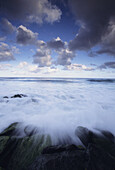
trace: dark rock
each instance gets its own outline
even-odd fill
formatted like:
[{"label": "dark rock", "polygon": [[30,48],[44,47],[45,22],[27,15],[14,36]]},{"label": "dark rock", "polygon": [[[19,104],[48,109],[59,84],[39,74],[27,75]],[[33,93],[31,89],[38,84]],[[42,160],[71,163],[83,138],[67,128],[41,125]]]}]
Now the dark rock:
[{"label": "dark rock", "polygon": [[87,148],[89,144],[94,144],[96,146],[101,148],[107,152],[108,152],[115,157],[115,146],[113,133],[112,135],[110,132],[104,131],[99,131],[103,134],[97,134],[91,131],[86,128],[82,127],[78,127],[75,132],[75,133],[79,138],[85,147]]},{"label": "dark rock", "polygon": [[8,96],[4,96],[3,98],[8,98],[6,99],[10,98]]},{"label": "dark rock", "polygon": [[9,136],[0,136],[0,154],[2,154],[4,150],[9,139]]},{"label": "dark rock", "polygon": [[113,157],[108,153],[101,148],[96,146],[92,144],[89,144],[88,148],[87,149],[88,155],[89,153],[89,157],[88,168],[86,169],[91,170],[114,170],[115,168],[115,157]]},{"label": "dark rock", "polygon": [[[38,135],[36,138],[33,136],[29,137],[25,137],[21,139],[19,139],[17,140],[17,144],[10,159],[10,161],[7,168],[8,168],[8,170],[14,169],[17,170],[27,170],[27,168],[36,158],[36,157],[40,155],[43,149],[49,145],[51,145],[51,140],[49,140],[49,136],[42,135]],[[14,146],[14,142],[13,141],[12,146]]]},{"label": "dark rock", "polygon": [[18,98],[27,97],[27,95],[21,94],[17,94],[13,96],[10,97],[13,98]]},{"label": "dark rock", "polygon": [[[85,169],[87,166],[87,160],[88,154],[84,151],[86,150],[76,150],[78,149],[72,150],[74,149],[70,150],[66,150],[66,148],[61,150],[58,151],[60,152],[55,152],[56,150],[54,146],[54,151],[55,149],[54,153],[52,149],[53,154],[44,154],[38,157],[28,169],[29,170],[85,170]],[[56,147],[57,149],[57,146]]]},{"label": "dark rock", "polygon": [[31,126],[33,125],[27,125],[24,129],[24,131],[27,136],[31,136],[39,133],[39,129],[36,127]]},{"label": "dark rock", "polygon": [[104,130],[100,132],[109,140],[114,144],[115,143],[115,139],[114,135],[110,132],[108,131],[104,131]]},{"label": "dark rock", "polygon": [[65,151],[71,151],[76,150],[79,148],[75,145],[68,145],[66,146],[59,145],[55,146],[51,146],[46,148],[42,151],[42,154],[50,154],[59,153]]},{"label": "dark rock", "polygon": [[92,143],[92,138],[94,134],[93,133],[93,132],[84,127],[79,126],[79,128],[78,126],[75,132],[76,136],[78,136],[81,141],[83,144],[83,145],[87,147],[89,143]]},{"label": "dark rock", "polygon": [[15,134],[16,132],[16,128],[19,123],[17,122],[15,123],[13,123],[1,133],[0,132],[0,136],[11,136]]},{"label": "dark rock", "polygon": [[114,170],[115,168],[115,157],[112,156],[101,148],[96,146],[90,143],[86,149],[78,149],[78,147],[74,146],[73,145],[71,150],[71,145],[69,149],[68,149],[65,147],[57,147],[59,146],[48,147],[48,148],[43,150],[42,155],[38,157],[28,169],[29,170]]},{"label": "dark rock", "polygon": [[20,137],[16,132],[20,123],[13,123],[0,134],[0,168],[7,170],[115,170],[115,148],[114,135],[109,132],[105,131],[100,131],[100,134],[95,133],[83,127],[78,127],[75,132],[75,133],[80,139],[84,146],[77,146],[72,144],[60,145],[52,146],[51,137],[47,135],[40,134],[40,132],[36,127],[26,126],[23,130],[27,136]]},{"label": "dark rock", "polygon": [[8,170],[26,170],[30,163],[31,165],[34,160],[35,160],[37,156],[41,154],[42,150],[46,147],[51,145],[51,139],[49,135],[42,135],[44,134],[39,135],[39,134],[31,136],[27,136],[21,137],[19,136],[14,133],[17,129],[17,125],[20,123],[15,123],[13,124],[12,124],[6,129],[1,133],[0,140],[0,166]]}]

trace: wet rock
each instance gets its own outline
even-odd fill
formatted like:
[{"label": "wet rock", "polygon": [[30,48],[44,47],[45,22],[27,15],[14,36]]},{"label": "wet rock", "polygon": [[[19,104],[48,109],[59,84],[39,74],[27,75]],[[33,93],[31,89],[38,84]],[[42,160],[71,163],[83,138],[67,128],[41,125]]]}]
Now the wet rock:
[{"label": "wet rock", "polygon": [[49,154],[60,153],[66,151],[71,151],[80,150],[84,150],[84,148],[82,147],[77,147],[77,146],[73,144],[71,145],[67,145],[65,146],[61,145],[46,147],[42,152],[42,154]]},{"label": "wet rock", "polygon": [[15,123],[13,123],[1,133],[0,132],[0,136],[11,136],[15,134],[17,126],[19,123],[17,122]]},{"label": "wet rock", "polygon": [[10,97],[7,96],[2,97],[8,99]]},{"label": "wet rock", "polygon": [[18,98],[27,97],[27,95],[21,94],[17,94],[13,96],[10,97],[13,98]]},{"label": "wet rock", "polygon": [[104,130],[100,132],[109,140],[114,144],[115,143],[115,139],[114,135],[110,132],[108,131],[104,131]]},{"label": "wet rock", "polygon": [[29,125],[25,127],[24,130],[24,131],[27,136],[31,136],[39,133],[39,129],[36,127],[34,127],[30,125]]},{"label": "wet rock", "polygon": [[21,136],[19,134],[19,136],[14,133],[17,129],[19,123],[15,123],[13,124],[12,124],[1,133],[0,140],[0,166],[8,170],[26,170],[29,165],[35,160],[37,156],[39,156],[44,148],[51,145],[51,139],[49,135],[38,134],[34,134],[30,136],[19,137]]},{"label": "wet rock", "polygon": [[71,144],[63,144],[52,146],[51,136],[47,135],[41,134],[38,129],[29,125],[22,129],[24,130],[25,136],[16,135],[16,131],[18,130],[18,125],[21,124],[17,122],[12,124],[7,128],[0,134],[0,167],[6,170],[115,170],[115,148],[114,135],[109,132],[105,131],[100,131],[100,133],[95,133],[91,131],[84,127],[78,127],[75,132],[75,133],[79,138],[83,144],[83,146],[78,146]]},{"label": "wet rock", "polygon": [[98,147],[93,144],[89,144],[88,149],[87,147],[87,151],[89,155],[88,167],[86,168],[89,170],[114,170],[115,168],[115,157],[111,156],[110,153],[107,152],[100,147]]},{"label": "wet rock", "polygon": [[58,170],[113,170],[115,167],[115,157],[111,156],[110,153],[107,152],[100,147],[98,147],[93,144],[88,144],[88,146],[85,150],[84,148],[80,149],[77,146],[71,145],[69,147],[59,146],[48,147],[44,149],[42,153],[33,163],[28,169],[29,170],[50,170],[48,169],[55,170],[53,169]]},{"label": "wet rock", "polygon": [[114,135],[107,131],[99,131],[102,133],[98,134],[91,131],[86,128],[82,127],[78,127],[75,132],[75,133],[79,138],[85,147],[87,148],[89,144],[94,144],[96,146],[101,148],[105,151],[109,153],[113,156],[115,157],[115,146],[114,137],[115,139]]},{"label": "wet rock", "polygon": [[79,126],[79,128],[78,126],[76,130],[75,131],[76,136],[78,136],[81,141],[83,144],[83,145],[87,147],[89,143],[93,142],[92,141],[92,138],[94,134],[93,133],[93,132],[84,127]]},{"label": "wet rock", "polygon": [[9,136],[0,136],[0,153],[1,155],[4,150],[9,139]]},{"label": "wet rock", "polygon": [[84,170],[87,165],[87,158],[88,156],[85,150],[77,150],[79,149],[75,146],[69,146],[68,148],[64,147],[61,147],[61,145],[58,149],[57,146],[55,146],[47,148],[47,151],[43,151],[44,154],[43,154],[37,158],[34,162],[28,169],[29,170]]}]

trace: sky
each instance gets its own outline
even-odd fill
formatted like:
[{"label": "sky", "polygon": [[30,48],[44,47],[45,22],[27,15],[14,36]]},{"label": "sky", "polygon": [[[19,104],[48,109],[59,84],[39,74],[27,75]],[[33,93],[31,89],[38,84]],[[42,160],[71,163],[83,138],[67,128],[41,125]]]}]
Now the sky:
[{"label": "sky", "polygon": [[46,0],[0,0],[0,77],[71,77],[86,78],[90,77],[103,78],[115,78],[115,0]]}]

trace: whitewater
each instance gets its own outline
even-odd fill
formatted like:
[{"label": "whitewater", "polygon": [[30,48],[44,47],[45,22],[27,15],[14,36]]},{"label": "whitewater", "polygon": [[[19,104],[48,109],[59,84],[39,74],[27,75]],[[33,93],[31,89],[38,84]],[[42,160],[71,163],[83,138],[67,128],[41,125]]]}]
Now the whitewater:
[{"label": "whitewater", "polygon": [[[65,138],[65,136],[68,136],[74,140],[75,136],[75,129],[79,126],[87,127],[92,130],[100,129],[101,130],[106,130],[112,132],[115,136],[115,79],[92,79],[53,78],[29,78],[0,78],[0,132],[12,123],[17,122],[22,122],[23,127],[29,125],[37,127],[43,130],[45,133],[50,134],[55,144],[58,138],[59,139]],[[12,98],[10,97],[16,94],[22,94],[27,95],[27,97],[17,98]],[[8,96],[8,98],[4,98],[4,96]]]}]

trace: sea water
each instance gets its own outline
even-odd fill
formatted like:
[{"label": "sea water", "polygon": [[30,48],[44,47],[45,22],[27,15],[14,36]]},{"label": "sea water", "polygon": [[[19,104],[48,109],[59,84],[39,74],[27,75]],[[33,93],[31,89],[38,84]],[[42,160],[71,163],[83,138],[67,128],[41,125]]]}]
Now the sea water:
[{"label": "sea water", "polygon": [[[9,125],[14,122],[22,122],[24,126],[29,125],[35,126],[39,128],[44,130],[44,133],[50,134],[55,140],[58,138],[63,138],[67,135],[74,139],[75,130],[78,126],[82,126],[86,127],[90,129],[98,129],[111,131],[115,135],[115,79],[86,79],[64,78],[29,78],[0,78],[0,132]],[[9,98],[14,95],[16,94],[22,94],[27,95],[27,97],[17,98]],[[6,95],[8,98],[2,98]]]}]

